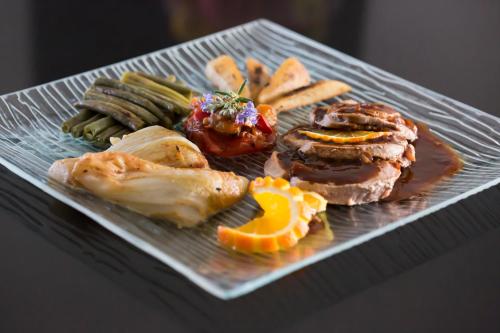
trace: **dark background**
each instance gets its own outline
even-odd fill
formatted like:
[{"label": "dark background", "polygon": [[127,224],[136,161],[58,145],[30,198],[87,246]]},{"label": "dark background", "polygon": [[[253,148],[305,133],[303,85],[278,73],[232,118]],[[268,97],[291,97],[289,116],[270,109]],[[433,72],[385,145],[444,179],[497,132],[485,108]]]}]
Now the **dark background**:
[{"label": "dark background", "polygon": [[[207,294],[162,264],[133,248],[80,214],[55,200],[0,167],[0,332],[89,332],[254,331],[405,332],[500,332],[500,190],[497,186],[407,226],[293,274],[251,294],[232,301],[221,301]],[[272,1],[256,0],[248,1],[105,1],[1,0],[0,5],[0,94],[42,83],[153,51],[260,17],[265,17],[388,71],[500,117],[497,100],[500,89],[500,2],[495,0],[461,1]]]}]

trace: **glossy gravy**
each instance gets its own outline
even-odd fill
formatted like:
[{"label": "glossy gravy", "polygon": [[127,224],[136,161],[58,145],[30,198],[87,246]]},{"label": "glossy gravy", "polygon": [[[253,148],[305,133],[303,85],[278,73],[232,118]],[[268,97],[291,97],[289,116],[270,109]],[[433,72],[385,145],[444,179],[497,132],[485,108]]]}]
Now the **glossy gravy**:
[{"label": "glossy gravy", "polygon": [[397,201],[410,198],[429,190],[443,178],[451,176],[460,170],[463,164],[458,154],[438,137],[430,132],[427,126],[423,124],[417,124],[418,130],[418,138],[414,143],[416,154],[416,162],[408,168],[403,169],[400,177],[397,181],[390,195],[383,201]]},{"label": "glossy gravy", "polygon": [[288,177],[297,177],[303,180],[321,183],[333,183],[337,185],[343,185],[347,184],[360,183],[370,179],[377,174],[379,170],[377,164],[373,163],[364,164],[359,161],[327,161],[320,158],[301,156],[296,152],[288,151],[283,153],[279,153],[280,162],[283,168],[289,172]]}]

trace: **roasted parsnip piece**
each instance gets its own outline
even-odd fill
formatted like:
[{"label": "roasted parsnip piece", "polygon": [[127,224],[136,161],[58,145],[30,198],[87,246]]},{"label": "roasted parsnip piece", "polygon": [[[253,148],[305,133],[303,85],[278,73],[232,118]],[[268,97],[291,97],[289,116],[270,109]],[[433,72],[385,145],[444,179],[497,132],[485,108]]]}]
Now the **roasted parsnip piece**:
[{"label": "roasted parsnip piece", "polygon": [[253,58],[247,58],[246,62],[246,66],[248,75],[249,83],[250,94],[252,99],[256,100],[259,94],[263,88],[269,84],[270,78],[270,73],[268,67],[261,63],[257,60]]},{"label": "roasted parsnip piece", "polygon": [[277,113],[278,112],[286,111],[303,106],[314,103],[340,95],[350,91],[351,87],[343,82],[332,80],[320,80],[310,85],[291,92],[275,100],[271,104]]},{"label": "roasted parsnip piece", "polygon": [[[205,75],[218,90],[237,92],[244,80],[242,73],[240,72],[234,59],[227,55],[222,55],[208,62],[205,68]],[[250,97],[250,93],[248,87],[245,86],[240,95],[244,97]]]},{"label": "roasted parsnip piece", "polygon": [[260,93],[258,99],[259,103],[268,103],[273,100],[296,89],[309,85],[311,81],[309,73],[302,63],[296,58],[292,57],[285,60],[276,71],[271,78],[268,86],[263,89]]}]

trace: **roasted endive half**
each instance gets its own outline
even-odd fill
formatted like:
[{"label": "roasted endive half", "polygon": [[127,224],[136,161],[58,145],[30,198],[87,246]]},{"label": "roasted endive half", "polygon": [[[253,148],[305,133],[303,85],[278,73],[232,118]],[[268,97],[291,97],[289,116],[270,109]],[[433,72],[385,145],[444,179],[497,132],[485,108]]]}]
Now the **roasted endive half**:
[{"label": "roasted endive half", "polygon": [[86,190],[104,199],[126,207],[131,210],[149,217],[175,222],[179,227],[192,227],[206,220],[212,215],[231,206],[243,198],[247,190],[248,180],[231,172],[222,172],[204,168],[174,168],[154,163],[123,152],[103,152],[101,153],[88,153],[79,158],[59,160],[53,163],[49,171],[49,177],[62,183]]},{"label": "roasted endive half", "polygon": [[168,166],[180,168],[207,168],[209,163],[196,145],[187,139],[178,132],[159,126],[151,126],[127,135],[121,139],[115,138],[110,139],[112,146],[107,150],[115,152],[119,151],[131,154],[137,157],[156,163]]}]

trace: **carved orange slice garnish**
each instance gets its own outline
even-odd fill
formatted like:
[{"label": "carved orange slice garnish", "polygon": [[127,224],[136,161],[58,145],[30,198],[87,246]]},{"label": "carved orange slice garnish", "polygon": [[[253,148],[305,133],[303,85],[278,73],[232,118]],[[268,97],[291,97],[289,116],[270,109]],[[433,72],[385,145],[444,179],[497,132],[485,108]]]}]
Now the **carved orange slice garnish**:
[{"label": "carved orange slice garnish", "polygon": [[309,230],[308,224],[314,214],[326,209],[326,200],[316,193],[302,191],[298,188],[290,186],[289,182],[281,178],[274,179],[270,177],[260,177],[251,182],[249,189],[250,193],[264,211],[262,215],[237,228],[231,228],[219,225],[218,232],[218,240],[222,245],[241,252],[272,252],[293,247],[302,238],[306,235]]}]

